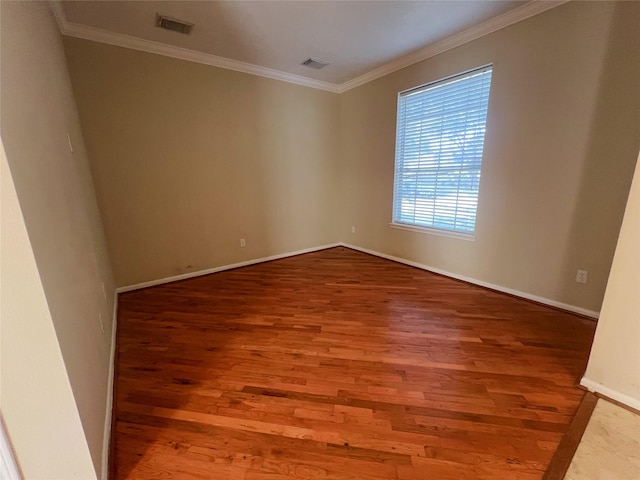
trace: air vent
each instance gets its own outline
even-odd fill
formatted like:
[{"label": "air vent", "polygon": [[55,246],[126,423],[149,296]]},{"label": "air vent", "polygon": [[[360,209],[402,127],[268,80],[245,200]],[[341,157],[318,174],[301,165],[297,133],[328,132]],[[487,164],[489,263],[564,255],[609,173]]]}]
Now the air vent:
[{"label": "air vent", "polygon": [[329,63],[320,61],[312,58],[309,58],[303,62],[302,61],[302,65],[319,70],[329,65]]},{"label": "air vent", "polygon": [[158,14],[156,16],[156,26],[160,28],[177,32],[184,34],[190,34],[194,26],[194,24],[173,18],[172,18]]}]

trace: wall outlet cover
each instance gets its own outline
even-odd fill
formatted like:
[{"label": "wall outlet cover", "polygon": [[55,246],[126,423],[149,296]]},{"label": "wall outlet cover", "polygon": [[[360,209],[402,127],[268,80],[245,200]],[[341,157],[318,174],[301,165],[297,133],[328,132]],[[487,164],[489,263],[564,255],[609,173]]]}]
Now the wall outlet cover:
[{"label": "wall outlet cover", "polygon": [[585,270],[577,270],[576,278],[576,282],[586,284],[587,282],[588,276],[588,272]]}]

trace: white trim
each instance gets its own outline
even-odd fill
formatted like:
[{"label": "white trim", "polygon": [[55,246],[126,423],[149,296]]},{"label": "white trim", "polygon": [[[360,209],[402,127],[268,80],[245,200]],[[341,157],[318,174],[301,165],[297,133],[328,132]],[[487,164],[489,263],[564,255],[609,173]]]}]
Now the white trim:
[{"label": "white trim", "polygon": [[446,237],[464,240],[469,241],[475,241],[475,235],[452,231],[448,231],[443,229],[439,229],[427,227],[422,227],[414,225],[403,224],[391,222],[389,225],[392,228],[396,229],[416,232],[425,234],[429,234]]},{"label": "white trim", "polygon": [[121,293],[164,284],[172,282],[201,276],[260,263],[313,252],[341,246],[340,242],[325,245],[313,247],[305,249],[249,260],[241,262],[207,269],[163,278],[117,288],[115,292]]},{"label": "white trim", "polygon": [[97,28],[85,25],[64,21],[61,28],[62,34],[73,37],[136,50],[178,59],[245,73],[312,88],[338,93],[339,87],[334,84],[265,67],[179,47]]},{"label": "white trim", "polygon": [[104,428],[103,437],[103,448],[102,463],[101,480],[107,480],[109,473],[110,448],[113,413],[114,388],[115,366],[116,339],[117,329],[118,294],[116,290],[114,296],[110,352],[107,393]]},{"label": "white trim", "polygon": [[50,0],[49,3],[56,21],[62,34],[66,28],[67,23],[62,4],[60,0]]},{"label": "white trim", "polygon": [[592,318],[598,319],[599,312],[572,305],[486,282],[473,278],[453,273],[416,262],[371,250],[343,242],[339,242],[281,254],[249,260],[242,262],[212,268],[134,284],[117,288],[116,292],[121,293],[164,284],[233,269],[279,259],[341,246],[379,257],[383,258],[463,281],[515,296],[558,308]]},{"label": "white trim", "polygon": [[60,0],[51,0],[50,3],[62,34],[69,36],[151,53],[255,75],[336,93],[342,93],[391,73],[462,45],[568,2],[570,0],[532,0],[523,5],[468,29],[431,44],[417,51],[399,58],[346,82],[339,85],[277,70],[192,50],[169,45],[132,36],[108,31],[67,21]]},{"label": "white trim", "polygon": [[8,435],[5,429],[4,424],[0,415],[0,479],[5,480],[21,480],[21,476],[8,437]]},{"label": "white trim", "polygon": [[628,406],[637,410],[640,410],[640,400],[627,395],[612,389],[602,384],[585,377],[581,378],[580,384],[592,392],[600,393],[604,396]]},{"label": "white trim", "polygon": [[342,242],[342,246],[383,258],[415,267],[428,271],[498,291],[558,308],[596,319],[599,317],[599,312],[586,309],[576,306],[538,296],[524,292],[493,284],[469,277],[453,273],[419,263],[367,249]]},{"label": "white trim", "polygon": [[372,81],[376,79],[412,65],[487,35],[568,2],[570,0],[554,0],[550,1],[540,0],[533,0],[523,5],[468,29],[431,44],[413,53],[399,58],[340,85],[339,94]]}]

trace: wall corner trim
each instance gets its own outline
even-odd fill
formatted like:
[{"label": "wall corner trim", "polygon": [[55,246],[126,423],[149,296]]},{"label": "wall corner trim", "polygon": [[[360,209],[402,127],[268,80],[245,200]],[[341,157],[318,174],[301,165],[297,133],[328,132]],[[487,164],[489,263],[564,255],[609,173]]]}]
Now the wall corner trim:
[{"label": "wall corner trim", "polygon": [[49,4],[59,29],[62,34],[64,34],[64,32],[67,28],[68,23],[65,16],[64,11],[61,0],[49,0]]},{"label": "wall corner trim", "polygon": [[460,275],[406,259],[389,255],[346,243],[342,243],[341,245],[348,248],[411,266],[459,280],[525,299],[564,310],[594,319],[598,319],[600,313],[595,311],[538,296],[532,294],[493,284],[469,277]]},{"label": "wall corner trim", "polygon": [[592,392],[598,393],[604,396],[621,403],[636,410],[640,410],[640,400],[620,392],[588,378],[586,375],[580,380],[580,385]]},{"label": "wall corner trim", "polygon": [[22,478],[8,435],[4,425],[4,420],[0,414],[0,478],[8,480],[21,480]]},{"label": "wall corner trim", "polygon": [[114,295],[111,338],[109,367],[107,389],[107,393],[103,439],[103,450],[101,472],[101,480],[107,480],[109,477],[112,424],[114,417],[113,413],[114,401],[115,361],[116,349],[117,327],[118,295],[117,290]]}]

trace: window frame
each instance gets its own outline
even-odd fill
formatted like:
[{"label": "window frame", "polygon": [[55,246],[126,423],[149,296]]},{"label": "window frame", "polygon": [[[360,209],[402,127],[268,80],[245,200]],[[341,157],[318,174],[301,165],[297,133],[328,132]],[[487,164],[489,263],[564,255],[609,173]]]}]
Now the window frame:
[{"label": "window frame", "polygon": [[[394,179],[392,205],[392,220],[388,226],[396,229],[413,231],[466,240],[474,241],[477,228],[478,207],[480,195],[480,183],[484,154],[484,150],[489,113],[489,102],[494,64],[490,63],[414,87],[399,92],[397,98],[396,137],[394,160]],[[476,198],[473,227],[472,231],[457,230],[452,228],[445,228],[406,222],[396,220],[396,214],[399,207],[396,204],[396,200],[400,201],[402,197],[398,193],[399,183],[397,177],[399,170],[398,166],[400,153],[399,142],[402,139],[404,145],[405,137],[400,135],[401,105],[402,98],[411,94],[429,90],[438,86],[454,82],[457,79],[461,79],[479,74],[486,73],[488,70],[491,74],[486,91],[487,101],[483,127],[482,148],[480,155],[478,171],[479,178],[476,193]],[[402,127],[402,133],[404,133],[405,123]],[[456,209],[459,204],[456,198]],[[441,150],[437,150],[439,156]]]}]

